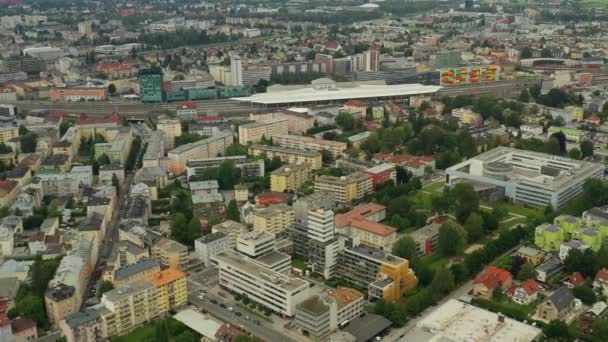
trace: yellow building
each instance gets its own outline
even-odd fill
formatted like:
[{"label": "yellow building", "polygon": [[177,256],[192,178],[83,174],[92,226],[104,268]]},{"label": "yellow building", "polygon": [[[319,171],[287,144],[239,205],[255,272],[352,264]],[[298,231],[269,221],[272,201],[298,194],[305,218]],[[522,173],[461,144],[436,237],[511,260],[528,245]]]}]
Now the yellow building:
[{"label": "yellow building", "polygon": [[252,142],[258,142],[264,137],[268,139],[273,138],[276,136],[288,133],[288,120],[283,118],[272,118],[274,119],[264,120],[239,126],[238,131],[239,143],[245,145]]},{"label": "yellow building", "polygon": [[572,122],[573,121],[583,121],[584,117],[584,112],[582,107],[574,106],[567,106],[563,108],[571,113]]},{"label": "yellow building", "polygon": [[154,273],[148,275],[145,280],[153,284],[157,289],[157,304],[160,311],[165,312],[175,309],[184,305],[187,303],[187,281],[185,273],[174,268],[169,268],[164,270]]},{"label": "yellow building", "polygon": [[310,165],[306,163],[302,163],[300,164],[290,164],[279,168],[271,173],[271,191],[281,192],[288,191],[297,191],[304,183],[310,179]]},{"label": "yellow building", "polygon": [[451,113],[453,117],[457,118],[462,124],[471,125],[475,126],[481,124],[483,120],[482,116],[478,113],[473,112],[471,109],[465,108],[457,108],[453,109]]},{"label": "yellow building", "polygon": [[257,211],[253,214],[253,226],[254,230],[266,231],[275,234],[279,234],[288,228],[294,222],[294,213],[292,207],[284,203],[280,203]]},{"label": "yellow building", "polygon": [[14,126],[10,125],[12,126],[0,126],[0,143],[3,144],[7,144],[10,140],[19,136],[19,131],[18,127]]},{"label": "yellow building", "polygon": [[157,129],[164,132],[164,145],[166,149],[173,149],[175,146],[175,138],[182,135],[182,128],[181,123],[179,119],[164,118],[157,121]]},{"label": "yellow building", "polygon": [[81,115],[76,122],[75,127],[79,129],[79,133],[81,138],[88,139],[93,138],[98,135],[102,136],[108,141],[107,132],[108,130],[122,126],[122,117],[117,113],[112,113],[111,116],[103,118],[90,118],[85,115]]},{"label": "yellow building", "polygon": [[180,270],[184,269],[188,260],[188,251],[187,247],[173,240],[163,237],[156,242],[152,247],[152,259],[158,261],[164,268],[174,268]]},{"label": "yellow building", "polygon": [[258,156],[264,154],[269,158],[279,157],[281,161],[292,164],[303,163],[307,163],[311,165],[311,169],[315,170],[319,169],[323,166],[321,153],[317,151],[311,151],[280,147],[276,146],[260,145],[253,145],[249,146],[249,153],[254,156]]},{"label": "yellow building", "polygon": [[316,178],[314,188],[316,192],[328,192],[332,194],[337,202],[343,203],[347,203],[353,200],[361,198],[367,194],[372,192],[372,177],[362,172],[356,172],[345,176],[338,177],[327,175],[323,175]]},{"label": "yellow building", "polygon": [[[417,279],[414,272],[409,266],[409,261],[405,259],[401,259],[396,262],[389,261],[389,260],[382,262],[381,269],[381,274],[392,281],[390,285],[377,288],[382,290],[382,298],[386,300],[394,301],[398,300],[408,292],[415,288],[417,284]],[[372,287],[374,286],[372,282]]]}]

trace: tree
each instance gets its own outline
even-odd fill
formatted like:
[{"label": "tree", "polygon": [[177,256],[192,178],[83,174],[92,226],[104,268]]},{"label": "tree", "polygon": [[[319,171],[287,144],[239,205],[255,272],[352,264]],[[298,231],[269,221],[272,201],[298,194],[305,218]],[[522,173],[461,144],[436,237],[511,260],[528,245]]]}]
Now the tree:
[{"label": "tree", "polygon": [[455,288],[455,282],[453,272],[449,269],[439,271],[435,272],[434,278],[430,285],[431,293],[433,293],[434,299],[438,300],[446,295]]},{"label": "tree", "polygon": [[521,52],[520,54],[520,58],[523,59],[527,59],[532,57],[532,49],[529,47],[524,47]]},{"label": "tree", "polygon": [[587,305],[591,305],[597,302],[597,297],[593,289],[590,287],[586,285],[582,285],[580,286],[574,287],[573,291],[574,297],[580,299],[583,303]]},{"label": "tree", "polygon": [[345,112],[341,112],[336,116],[335,120],[336,124],[345,131],[349,131],[353,129],[355,125],[355,121],[353,117],[350,113]]},{"label": "tree", "polygon": [[[540,84],[535,84],[531,87],[529,92],[532,97],[536,99],[540,96],[541,92],[541,88]],[[536,108],[538,108],[537,106]]]},{"label": "tree", "polygon": [[16,303],[15,309],[9,312],[10,316],[16,317],[17,316],[27,317],[31,319],[37,323],[38,327],[44,330],[48,329],[49,323],[46,314],[43,296],[37,296],[29,294],[23,298]]},{"label": "tree", "polygon": [[530,95],[527,89],[523,88],[518,98],[519,101],[521,102],[525,102],[525,103],[529,102],[530,98]]},{"label": "tree", "polygon": [[169,342],[170,340],[170,335],[168,329],[166,320],[157,320],[154,325],[154,335],[155,341],[162,342]]},{"label": "tree", "polygon": [[475,211],[479,210],[479,197],[477,193],[474,189],[472,185],[464,183],[459,183],[450,190],[450,195],[452,199],[452,203],[454,204],[456,217],[459,223],[464,223],[470,214]]},{"label": "tree", "polygon": [[593,335],[596,336],[605,341],[608,340],[608,320],[606,319],[598,319],[593,321],[592,326]]},{"label": "tree", "polygon": [[322,160],[324,164],[329,164],[333,162],[333,156],[331,152],[325,149],[323,149],[322,151],[321,149]]},{"label": "tree", "polygon": [[484,230],[483,227],[483,218],[477,212],[472,212],[464,223],[464,228],[467,234],[468,243],[472,243],[478,241],[483,235]]},{"label": "tree", "polygon": [[598,251],[595,256],[596,259],[595,263],[599,269],[608,267],[608,245],[607,243],[603,243]]},{"label": "tree", "polygon": [[240,212],[239,208],[235,199],[233,199],[229,202],[226,213],[227,219],[237,222],[241,222]]},{"label": "tree", "polygon": [[26,134],[19,137],[21,147],[21,151],[24,153],[31,153],[35,152],[36,148],[37,140],[37,135],[31,132]]},{"label": "tree", "polygon": [[411,261],[416,257],[417,243],[409,236],[404,236],[395,242],[392,248],[392,254],[397,256]]},{"label": "tree", "polygon": [[175,342],[197,342],[199,339],[189,330],[185,330],[172,340]]},{"label": "tree", "polygon": [[564,260],[564,268],[566,272],[571,273],[576,272],[580,272],[583,276],[588,277],[592,277],[596,274],[597,268],[595,262],[595,256],[590,248],[583,251],[576,249],[571,249],[568,254],[568,255]]},{"label": "tree", "polygon": [[117,194],[120,194],[121,187],[120,186],[120,182],[116,174],[114,174],[116,173],[112,174],[112,186],[114,186],[117,192]]},{"label": "tree", "polygon": [[240,156],[247,155],[248,151],[248,147],[237,143],[232,143],[227,149],[227,156]]},{"label": "tree", "polygon": [[224,160],[220,165],[218,169],[217,179],[221,189],[233,189],[235,184],[239,183],[240,177],[241,170],[237,168],[235,162],[232,160]]},{"label": "tree", "polygon": [[104,153],[97,158],[97,163],[100,165],[106,165],[111,164],[111,161],[108,155]]},{"label": "tree", "polygon": [[561,149],[559,141],[555,138],[554,137],[550,137],[545,143],[543,148],[545,153],[556,155],[561,155]]},{"label": "tree", "polygon": [[536,277],[536,273],[535,266],[529,262],[525,262],[521,267],[518,273],[517,274],[517,280],[524,281],[530,279],[535,279]]},{"label": "tree", "polygon": [[582,159],[582,157],[581,150],[577,148],[573,148],[568,151],[568,157],[572,159],[578,160]]},{"label": "tree", "polygon": [[560,320],[556,319],[557,320],[552,320],[549,324],[544,327],[543,332],[546,337],[552,341],[569,342],[575,340],[575,334],[571,328],[564,322]]},{"label": "tree", "polygon": [[466,246],[466,232],[463,227],[451,221],[447,221],[440,227],[439,232],[439,239],[438,243],[439,249],[442,254],[446,256],[451,256],[460,255],[464,250]]},{"label": "tree", "polygon": [[580,150],[583,158],[585,158],[593,155],[594,151],[593,143],[589,140],[585,139],[580,144]]},{"label": "tree", "polygon": [[109,84],[107,90],[110,96],[114,96],[116,94],[117,90],[116,85],[115,87],[114,83],[110,83],[112,84]]},{"label": "tree", "polygon": [[71,121],[67,120],[62,120],[60,126],[60,136],[62,136],[66,133],[69,128],[73,126],[73,124]]},{"label": "tree", "polygon": [[450,200],[444,193],[444,196],[436,196],[431,199],[431,206],[434,212],[435,212],[439,215],[442,215],[447,212],[450,206]]},{"label": "tree", "polygon": [[103,294],[114,289],[114,286],[112,282],[108,281],[103,281],[100,286],[97,294],[98,298],[101,298]]}]

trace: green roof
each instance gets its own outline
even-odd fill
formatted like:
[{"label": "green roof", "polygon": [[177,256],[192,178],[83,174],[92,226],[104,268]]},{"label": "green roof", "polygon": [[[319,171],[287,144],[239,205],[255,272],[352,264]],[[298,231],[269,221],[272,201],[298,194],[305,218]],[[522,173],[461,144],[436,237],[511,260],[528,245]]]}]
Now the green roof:
[{"label": "green roof", "polygon": [[560,131],[567,135],[574,135],[581,134],[584,132],[583,131],[573,128],[572,128],[552,126],[547,130],[550,132],[560,132]]}]

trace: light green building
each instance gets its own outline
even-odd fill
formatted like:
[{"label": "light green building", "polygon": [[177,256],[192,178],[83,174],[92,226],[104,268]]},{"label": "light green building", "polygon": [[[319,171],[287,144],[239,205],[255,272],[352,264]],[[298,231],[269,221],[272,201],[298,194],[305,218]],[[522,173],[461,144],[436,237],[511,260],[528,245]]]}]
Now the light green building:
[{"label": "light green building", "polygon": [[598,230],[593,228],[586,227],[577,230],[575,234],[576,238],[584,242],[595,252],[596,252],[601,248],[603,237]]},{"label": "light green building", "polygon": [[544,223],[544,224],[537,226],[535,230],[535,237],[534,241],[537,246],[543,251],[548,252],[555,251],[559,251],[560,245],[564,240],[565,234],[564,230],[557,226],[548,223]]},{"label": "light green building", "polygon": [[569,240],[576,229],[580,228],[584,226],[584,220],[580,218],[569,215],[560,215],[554,219],[554,224],[562,229],[566,235],[565,234],[564,239]]}]

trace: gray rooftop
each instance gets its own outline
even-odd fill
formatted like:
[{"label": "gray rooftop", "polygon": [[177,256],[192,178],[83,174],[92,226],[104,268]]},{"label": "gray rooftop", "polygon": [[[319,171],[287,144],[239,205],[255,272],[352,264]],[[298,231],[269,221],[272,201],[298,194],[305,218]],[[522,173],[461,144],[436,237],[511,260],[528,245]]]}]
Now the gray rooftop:
[{"label": "gray rooftop", "polygon": [[379,334],[388,328],[392,325],[391,321],[379,315],[373,314],[368,314],[363,317],[353,319],[350,324],[343,330],[355,336],[357,342],[365,342],[371,339]]},{"label": "gray rooftop", "polygon": [[573,302],[575,298],[572,290],[566,286],[562,286],[549,296],[549,299],[558,310],[560,312],[567,308]]},{"label": "gray rooftop", "polygon": [[155,268],[160,267],[160,264],[156,261],[148,259],[142,259],[137,262],[133,264],[127,265],[115,271],[114,276],[115,280],[122,280],[130,277],[136,274]]},{"label": "gray rooftop", "polygon": [[200,237],[197,241],[202,243],[204,244],[221,239],[227,237],[227,236],[225,233],[221,232],[216,232]]},{"label": "gray rooftop", "polygon": [[87,323],[97,320],[100,316],[97,310],[91,309],[86,309],[84,310],[73,314],[66,319],[66,324],[72,328],[74,328]]}]

